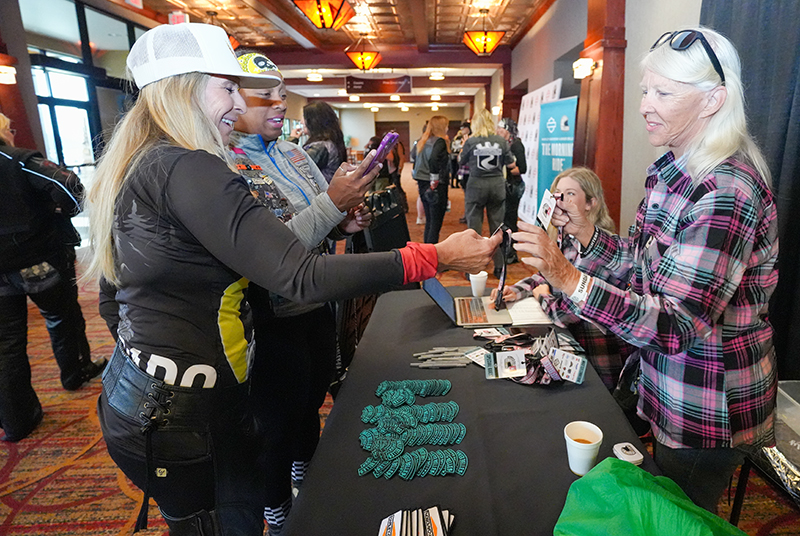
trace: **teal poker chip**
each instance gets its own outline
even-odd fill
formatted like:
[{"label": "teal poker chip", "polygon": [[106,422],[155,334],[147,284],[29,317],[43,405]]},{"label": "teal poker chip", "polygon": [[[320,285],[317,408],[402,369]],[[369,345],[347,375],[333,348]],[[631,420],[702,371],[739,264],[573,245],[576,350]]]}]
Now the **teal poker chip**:
[{"label": "teal poker chip", "polygon": [[381,436],[374,438],[370,452],[371,450],[372,457],[380,461],[390,461],[402,455],[405,445],[400,437],[392,434],[388,436]]},{"label": "teal poker chip", "polygon": [[384,475],[384,474],[392,465],[393,461],[383,461],[378,464],[373,471],[374,478],[379,478]]},{"label": "teal poker chip", "polygon": [[401,464],[399,470],[397,474],[404,480],[411,480],[414,476],[415,470],[414,457],[409,453],[405,453],[401,458]]},{"label": "teal poker chip", "polygon": [[375,469],[380,462],[369,456],[361,465],[358,470],[359,476],[363,476],[368,473]]},{"label": "teal poker chip", "polygon": [[402,464],[401,458],[399,457],[391,461],[391,464],[387,470],[383,474],[384,479],[390,479],[397,473],[400,468]]},{"label": "teal poker chip", "polygon": [[463,451],[459,450],[455,452],[458,459],[456,469],[456,473],[463,477],[467,469],[468,463],[468,459],[466,455]]},{"label": "teal poker chip", "polygon": [[459,444],[462,442],[466,434],[467,430],[466,426],[462,423],[458,423],[459,429],[459,434],[456,440],[456,443]]}]

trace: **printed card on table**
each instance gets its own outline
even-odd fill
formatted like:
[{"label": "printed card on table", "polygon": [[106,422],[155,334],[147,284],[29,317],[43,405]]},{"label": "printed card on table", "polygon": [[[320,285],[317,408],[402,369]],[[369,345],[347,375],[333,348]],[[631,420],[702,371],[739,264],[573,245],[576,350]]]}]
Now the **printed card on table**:
[{"label": "printed card on table", "polygon": [[487,379],[493,379],[517,377],[525,376],[527,372],[526,365],[525,354],[525,350],[514,350],[512,351],[499,352],[493,353],[489,352],[484,356],[485,362],[485,375]]},{"label": "printed card on table", "polygon": [[552,348],[550,355],[550,359],[557,370],[562,379],[578,384],[583,382],[585,372],[587,364],[587,359],[564,351],[557,348]]}]

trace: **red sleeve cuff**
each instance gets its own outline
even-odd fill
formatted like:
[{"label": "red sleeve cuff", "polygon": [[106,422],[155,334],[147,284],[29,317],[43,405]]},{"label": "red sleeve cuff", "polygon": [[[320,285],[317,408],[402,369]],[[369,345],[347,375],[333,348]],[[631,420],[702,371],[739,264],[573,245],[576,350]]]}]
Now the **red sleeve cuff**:
[{"label": "red sleeve cuff", "polygon": [[436,276],[438,265],[438,254],[434,244],[424,244],[412,242],[408,242],[405,248],[398,249],[401,255],[404,271],[404,279],[403,284],[414,282],[420,282]]}]

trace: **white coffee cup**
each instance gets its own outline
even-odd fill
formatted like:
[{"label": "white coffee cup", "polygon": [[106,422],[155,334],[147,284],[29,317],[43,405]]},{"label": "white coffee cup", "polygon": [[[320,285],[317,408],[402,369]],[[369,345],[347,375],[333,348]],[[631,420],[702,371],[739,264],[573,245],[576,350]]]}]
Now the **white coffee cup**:
[{"label": "white coffee cup", "polygon": [[470,274],[470,280],[473,297],[482,297],[484,294],[488,275],[486,271],[482,271],[476,274]]},{"label": "white coffee cup", "polygon": [[573,421],[566,425],[564,429],[564,433],[566,444],[570,470],[578,476],[582,476],[589,472],[594,465],[603,439],[603,434],[600,428],[593,424],[585,421]]}]

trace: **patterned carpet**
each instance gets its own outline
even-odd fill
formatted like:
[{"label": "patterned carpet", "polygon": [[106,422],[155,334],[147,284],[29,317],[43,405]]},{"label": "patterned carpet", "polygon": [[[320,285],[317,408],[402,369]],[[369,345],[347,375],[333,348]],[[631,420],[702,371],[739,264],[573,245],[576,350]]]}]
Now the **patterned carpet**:
[{"label": "patterned carpet", "polygon": [[[98,425],[95,406],[100,387],[99,378],[75,393],[61,389],[43,320],[32,305],[29,309],[29,352],[35,387],[45,411],[43,422],[30,437],[16,444],[0,442],[0,535],[16,536],[27,535],[48,536],[131,535],[141,495],[117,469],[108,456]],[[739,526],[752,536],[783,535],[800,535],[800,516],[797,509],[758,476],[752,475]],[[81,302],[87,322],[87,331],[95,358],[110,355],[113,347],[112,340],[97,312],[97,289],[94,284],[81,288]],[[446,215],[443,236],[466,227],[457,222],[463,212],[463,191],[456,188],[451,191],[452,211]],[[417,188],[404,176],[407,192],[411,194],[412,210],[408,218],[412,239],[420,240],[422,226],[415,225],[414,203]],[[149,530],[138,533],[146,536],[166,534],[165,526],[155,507],[151,505]],[[441,276],[446,285],[468,285],[461,274],[449,273]],[[522,264],[510,266],[509,281],[513,282],[529,273]],[[329,413],[331,403],[329,398],[321,413],[322,419]],[[721,515],[727,516],[727,505],[722,504]],[[497,283],[491,275],[489,285]]]}]

